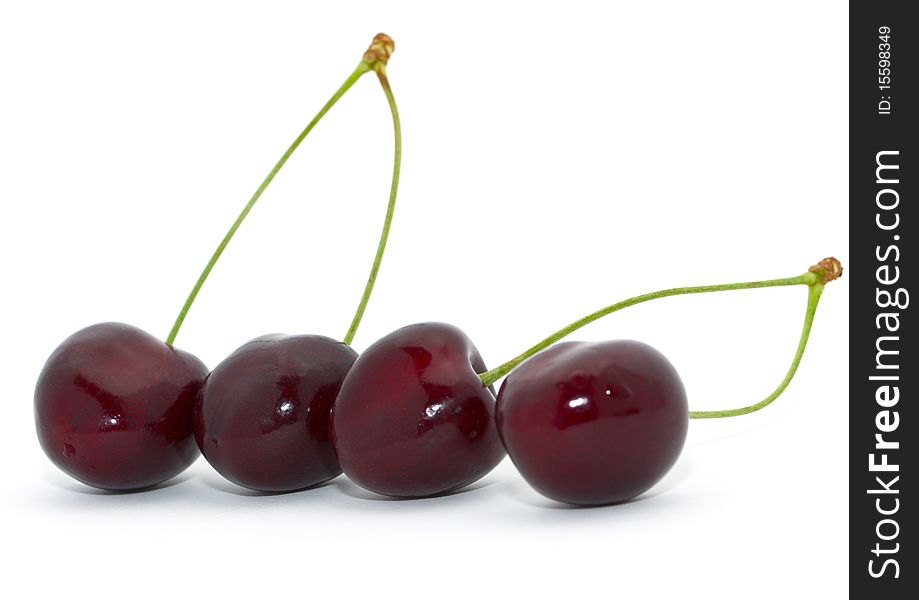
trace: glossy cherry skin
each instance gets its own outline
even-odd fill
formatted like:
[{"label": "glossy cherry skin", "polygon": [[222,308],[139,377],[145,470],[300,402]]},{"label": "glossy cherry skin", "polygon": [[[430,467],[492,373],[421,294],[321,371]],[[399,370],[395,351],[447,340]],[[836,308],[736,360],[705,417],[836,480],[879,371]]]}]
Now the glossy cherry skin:
[{"label": "glossy cherry skin", "polygon": [[688,407],[684,387],[675,369],[663,355],[652,347],[637,341],[609,341],[596,343],[573,342],[557,344],[521,364],[504,381],[497,399],[496,418],[501,437],[509,456],[528,483],[540,493],[558,501],[578,505],[598,505],[622,502],[638,496],[662,478],[676,461],[684,444],[688,428]]},{"label": "glossy cherry skin", "polygon": [[192,408],[195,397],[208,371],[202,362],[190,354],[171,347],[138,328],[120,323],[101,323],[82,329],[65,340],[48,359],[38,379],[34,397],[34,408],[38,438],[45,453],[63,471],[87,485],[109,490],[125,491],[145,488],[166,481],[186,469],[198,456],[192,429]]},{"label": "glossy cherry skin", "polygon": [[346,378],[332,412],[332,438],[336,453],[346,475],[357,484],[379,494],[407,498],[433,496],[456,490],[472,483],[491,471],[505,456],[494,422],[494,394],[477,376],[487,369],[471,340],[455,326],[439,323],[422,323],[399,329],[376,342],[360,355]]},{"label": "glossy cherry skin", "polygon": [[347,373],[357,357],[357,353],[347,345],[327,337],[312,335],[269,335],[252,340],[235,351],[210,373],[200,391],[194,408],[195,439],[206,459],[224,477],[237,484],[255,490],[275,492],[293,491],[313,486],[335,477],[341,473],[329,436],[330,410]]}]

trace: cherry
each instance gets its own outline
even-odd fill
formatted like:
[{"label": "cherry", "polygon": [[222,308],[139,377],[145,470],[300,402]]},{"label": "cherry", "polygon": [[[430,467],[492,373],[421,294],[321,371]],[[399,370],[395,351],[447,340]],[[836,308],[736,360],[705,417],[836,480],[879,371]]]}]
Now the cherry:
[{"label": "cherry", "polygon": [[311,335],[269,335],[252,340],[234,352],[209,374],[196,399],[194,433],[198,446],[211,465],[227,479],[241,486],[264,491],[290,491],[317,485],[342,473],[329,440],[329,413],[345,376],[358,355],[351,347],[327,337]]},{"label": "cherry", "polygon": [[[198,445],[208,462],[223,476],[236,484],[260,491],[285,492],[312,487],[342,473],[329,440],[329,422],[331,408],[345,377],[358,355],[349,346],[358,328],[374,285],[388,238],[396,199],[401,161],[401,130],[398,112],[384,67],[395,48],[390,38],[381,34],[376,37],[357,68],[330,102],[338,100],[364,72],[375,71],[382,86],[392,113],[395,137],[394,167],[388,207],[375,258],[361,299],[343,343],[321,336],[264,336],[247,343],[224,360],[208,377],[195,404],[195,434]],[[320,112],[312,126],[325,112]]]},{"label": "cherry", "polygon": [[[801,276],[776,280],[663,290],[614,304],[566,327],[518,357],[482,377],[485,384],[510,371],[497,398],[496,420],[504,446],[523,477],[539,492],[552,499],[576,505],[597,505],[618,503],[638,496],[657,482],[677,460],[686,438],[689,418],[720,418],[747,414],[767,406],[781,394],[793,378],[806,347],[817,305],[826,283],[841,276],[842,268],[838,260],[830,258],[820,262]],[[662,354],[645,344],[633,341],[552,344],[587,323],[626,307],[666,296],[802,284],[808,286],[808,302],[801,336],[792,364],[781,384],[763,401],[743,408],[718,411],[688,412],[685,391],[677,372]]]},{"label": "cherry", "polygon": [[202,362],[189,353],[170,347],[140,329],[121,323],[101,323],[82,329],[65,340],[51,355],[40,374],[35,393],[35,415],[39,441],[52,462],[73,478],[91,486],[111,490],[133,490],[153,486],[169,479],[186,469],[198,456],[192,432],[191,407],[196,394],[208,371]]},{"label": "cherry", "polygon": [[497,398],[496,420],[505,448],[523,477],[540,493],[558,501],[581,505],[609,504],[628,500],[647,490],[669,470],[680,454],[688,431],[688,405],[683,385],[676,371],[663,355],[648,345],[634,341],[612,341],[596,343],[571,342],[558,344],[524,362],[505,379]]},{"label": "cherry", "polygon": [[423,323],[402,328],[377,341],[359,356],[347,376],[332,410],[332,441],[343,471],[355,483],[376,493],[398,497],[424,497],[446,493],[463,487],[479,479],[493,469],[505,455],[493,418],[495,398],[493,388],[483,386],[478,374],[486,370],[480,354],[468,337],[456,327],[440,323]]}]

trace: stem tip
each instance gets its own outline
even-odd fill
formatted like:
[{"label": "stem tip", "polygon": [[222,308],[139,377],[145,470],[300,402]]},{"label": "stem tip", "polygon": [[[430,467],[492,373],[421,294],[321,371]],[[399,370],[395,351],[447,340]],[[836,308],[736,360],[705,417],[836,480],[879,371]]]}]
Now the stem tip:
[{"label": "stem tip", "polygon": [[363,60],[374,69],[378,64],[386,65],[394,50],[394,41],[387,34],[379,33],[374,38],[367,51],[364,53]]},{"label": "stem tip", "polygon": [[833,257],[829,257],[810,267],[809,271],[818,275],[824,284],[839,278],[843,273],[843,268],[839,260]]}]

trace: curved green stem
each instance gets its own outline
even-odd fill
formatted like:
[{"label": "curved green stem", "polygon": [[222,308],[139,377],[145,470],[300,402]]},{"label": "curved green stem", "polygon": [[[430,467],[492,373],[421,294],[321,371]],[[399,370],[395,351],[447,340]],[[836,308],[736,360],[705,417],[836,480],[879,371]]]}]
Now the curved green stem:
[{"label": "curved green stem", "polygon": [[283,154],[259,186],[232,225],[218,246],[196,282],[178,315],[166,340],[167,345],[172,345],[181,327],[190,308],[194,302],[200,290],[213,268],[237,230],[258,200],[280,170],[306,137],[323,117],[356,82],[361,76],[371,70],[372,66],[365,59],[358,66]]},{"label": "curved green stem", "polygon": [[755,404],[743,408],[715,411],[689,411],[689,419],[707,419],[739,416],[757,411],[767,406],[782,394],[793,378],[803,355],[808,341],[818,303],[825,286],[821,280],[813,284],[809,285],[807,309],[798,346],[792,362],[783,380],[775,390],[765,399]]},{"label": "curved green stem", "polygon": [[385,64],[377,63],[374,67],[387,99],[392,115],[395,143],[393,171],[390,194],[387,210],[381,234],[371,270],[358,306],[348,330],[343,340],[344,344],[350,345],[360,324],[373,289],[385,250],[394,213],[399,181],[401,165],[402,140],[400,119],[397,107],[386,73]]},{"label": "curved green stem", "polygon": [[571,333],[600,318],[628,307],[661,298],[680,295],[772,287],[798,285],[811,285],[818,281],[818,275],[810,271],[797,277],[760,281],[715,285],[675,288],[653,292],[624,300],[594,312],[564,327],[516,357],[499,366],[479,375],[483,383],[487,387],[504,376],[529,357],[547,348]]},{"label": "curved green stem", "polygon": [[602,317],[624,308],[660,298],[679,295],[771,287],[798,285],[808,285],[808,303],[802,330],[797,349],[791,364],[782,382],[767,398],[757,403],[743,408],[714,411],[689,411],[689,419],[706,419],[739,416],[757,411],[769,405],[782,394],[793,378],[806,348],[819,300],[827,283],[840,277],[843,271],[841,263],[837,259],[829,257],[812,266],[805,274],[795,277],[752,282],[668,289],[634,297],[596,311],[558,331],[513,359],[480,375],[483,385],[488,386],[508,373],[525,360],[580,328]]}]

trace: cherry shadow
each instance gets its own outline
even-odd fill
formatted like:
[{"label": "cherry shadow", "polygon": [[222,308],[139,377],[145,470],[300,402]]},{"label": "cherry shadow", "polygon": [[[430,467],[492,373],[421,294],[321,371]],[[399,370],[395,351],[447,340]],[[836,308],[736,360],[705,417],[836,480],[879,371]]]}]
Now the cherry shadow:
[{"label": "cherry shadow", "polygon": [[102,496],[125,497],[142,494],[146,494],[170,488],[192,479],[193,475],[187,472],[184,472],[164,482],[155,485],[133,490],[108,490],[95,488],[72,479],[45,474],[43,478],[51,485],[59,489],[65,490],[72,493],[91,496]]},{"label": "cherry shadow", "polygon": [[344,477],[336,479],[336,488],[342,494],[360,500],[367,500],[375,502],[400,504],[423,503],[440,499],[462,496],[494,485],[496,481],[484,479],[454,491],[436,495],[414,498],[403,498],[381,495],[363,488]]},{"label": "cherry shadow", "polygon": [[684,454],[665,476],[649,490],[634,498],[619,503],[591,506],[572,505],[544,497],[534,490],[520,476],[506,486],[510,494],[514,496],[517,500],[529,506],[545,510],[581,512],[585,513],[621,510],[625,507],[633,508],[637,505],[642,505],[652,499],[671,491],[689,479],[692,471],[691,461]]},{"label": "cherry shadow", "polygon": [[309,487],[296,490],[274,492],[249,489],[235,484],[215,474],[210,473],[201,477],[201,483],[205,486],[221,493],[239,497],[282,497],[295,495],[300,493],[313,491],[332,486],[336,480],[335,478]]}]

